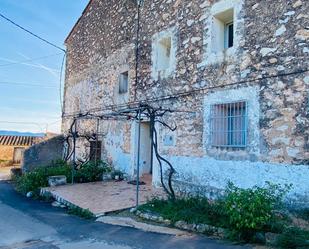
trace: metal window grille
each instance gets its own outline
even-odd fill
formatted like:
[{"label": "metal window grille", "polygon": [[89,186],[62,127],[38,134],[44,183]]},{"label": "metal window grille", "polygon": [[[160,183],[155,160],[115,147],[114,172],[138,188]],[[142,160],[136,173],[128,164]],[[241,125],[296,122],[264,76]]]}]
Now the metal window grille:
[{"label": "metal window grille", "polygon": [[129,77],[128,76],[128,72],[123,72],[125,73],[121,73],[119,79],[119,92],[120,94],[127,93],[128,89],[128,81]]},{"label": "metal window grille", "polygon": [[243,101],[244,102],[237,102],[211,105],[211,144],[213,147],[230,148],[245,148],[247,144],[247,124],[248,120],[247,111],[247,102]]},{"label": "metal window grille", "polygon": [[100,141],[90,141],[90,161],[96,161],[101,160],[101,154],[102,142]]}]

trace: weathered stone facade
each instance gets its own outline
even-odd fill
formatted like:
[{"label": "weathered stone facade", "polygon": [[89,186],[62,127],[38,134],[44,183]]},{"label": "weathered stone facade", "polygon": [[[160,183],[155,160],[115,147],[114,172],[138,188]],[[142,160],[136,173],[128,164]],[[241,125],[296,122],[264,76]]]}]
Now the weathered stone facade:
[{"label": "weathered stone facade", "polygon": [[[202,185],[209,189],[223,189],[229,179],[242,187],[248,187],[257,184],[261,185],[266,181],[295,184],[290,196],[305,202],[309,200],[309,56],[309,2],[304,0],[255,1],[251,0],[166,0],[144,1],[141,11],[139,69],[138,73],[138,85],[135,84],[135,60],[136,6],[133,0],[92,0],[67,39],[67,61],[64,108],[63,131],[67,131],[73,115],[89,111],[94,112],[104,110],[130,102],[146,100],[152,105],[186,112],[175,112],[166,116],[165,121],[178,124],[175,133],[159,126],[160,150],[175,166],[178,176],[177,181],[195,186]],[[248,102],[248,142],[245,149],[219,149],[211,146],[209,140],[210,104],[244,101]],[[117,167],[131,174],[134,174],[136,147],[136,124],[128,121],[100,121],[100,131],[103,144],[102,155]],[[218,32],[213,23],[213,18],[229,9],[233,9],[234,33],[234,46],[218,52],[214,32]],[[156,75],[153,70],[157,39],[166,32],[171,34],[171,55],[175,50],[175,57],[170,62],[171,71]],[[125,94],[118,94],[119,74],[126,70],[129,76],[129,91]],[[95,131],[95,122],[80,120],[78,126],[80,130]],[[155,162],[153,170],[153,182],[158,183],[158,168]],[[174,141],[168,145],[163,142],[167,134]],[[81,143],[79,147],[81,157],[87,148]]]}]

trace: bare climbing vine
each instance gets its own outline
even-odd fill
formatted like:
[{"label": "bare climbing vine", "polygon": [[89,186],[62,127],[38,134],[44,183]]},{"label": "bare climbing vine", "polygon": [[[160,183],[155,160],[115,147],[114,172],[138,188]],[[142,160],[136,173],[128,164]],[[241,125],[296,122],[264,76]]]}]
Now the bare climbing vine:
[{"label": "bare climbing vine", "polygon": [[[150,121],[150,133],[153,151],[159,165],[160,173],[160,183],[170,199],[175,199],[175,192],[173,186],[173,177],[176,171],[172,164],[160,154],[159,147],[157,126],[156,123],[162,125],[172,131],[177,130],[177,125],[172,126],[164,121],[164,116],[168,113],[172,113],[172,110],[159,108],[155,108],[147,104],[139,104],[138,107],[117,111],[102,115],[96,115],[88,113],[84,114],[80,114],[74,117],[67,134],[65,138],[65,145],[66,149],[64,157],[66,161],[72,160],[73,155],[76,155],[76,145],[77,139],[83,138],[88,145],[92,141],[97,139],[98,134],[95,133],[91,134],[81,134],[77,128],[77,120],[85,118],[91,118],[103,120],[113,119],[116,120],[134,120],[139,121],[140,114],[142,114],[142,119],[146,119]],[[89,162],[90,158],[89,152],[87,155],[83,155],[83,159],[80,158],[73,160],[73,164],[75,171],[81,165]],[[169,168],[165,171],[164,169],[164,165]],[[164,174],[168,174],[166,178]]]}]

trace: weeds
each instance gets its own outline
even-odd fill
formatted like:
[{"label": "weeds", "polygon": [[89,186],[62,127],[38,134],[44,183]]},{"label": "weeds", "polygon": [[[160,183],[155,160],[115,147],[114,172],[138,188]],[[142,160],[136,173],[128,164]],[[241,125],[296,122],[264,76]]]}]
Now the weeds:
[{"label": "weeds", "polygon": [[140,207],[141,210],[156,213],[161,215],[164,219],[168,219],[174,222],[181,220],[185,221],[189,223],[196,223],[194,224],[202,223],[206,223],[216,225],[222,225],[224,219],[226,219],[225,215],[221,212],[222,210],[221,204],[218,202],[214,203],[210,203],[207,199],[203,198],[195,197],[191,197],[186,199],[166,200],[154,199],[145,205]]},{"label": "weeds", "polygon": [[[283,186],[267,183],[265,188],[255,187],[248,189],[237,188],[233,184],[229,184],[226,189],[225,194],[221,199],[211,201],[206,198],[198,197],[177,198],[176,200],[170,200],[154,199],[146,204],[139,207],[141,211],[153,213],[161,216],[165,219],[169,219],[174,223],[181,220],[191,224],[206,224],[218,227],[223,227],[228,231],[227,235],[229,239],[247,242],[265,243],[266,240],[265,233],[269,232],[281,234],[278,240],[278,245],[284,248],[302,248],[303,245],[307,246],[307,233],[299,229],[287,229],[291,222],[287,214],[281,211],[283,199],[285,195],[289,190],[291,186]],[[302,212],[305,217],[307,212]],[[292,247],[295,245],[300,247]]]},{"label": "weeds", "polygon": [[276,245],[282,248],[297,249],[302,249],[309,248],[309,231],[305,231],[295,227],[292,227],[287,229],[277,238]]},{"label": "weeds", "polygon": [[88,210],[90,209],[84,209],[74,206],[76,207],[68,207],[68,211],[67,209],[68,214],[75,215],[85,219],[91,219],[95,216]]}]

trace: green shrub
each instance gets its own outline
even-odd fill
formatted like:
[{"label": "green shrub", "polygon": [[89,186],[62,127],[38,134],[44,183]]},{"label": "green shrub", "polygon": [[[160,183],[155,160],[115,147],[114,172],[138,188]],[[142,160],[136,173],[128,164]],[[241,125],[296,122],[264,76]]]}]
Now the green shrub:
[{"label": "green shrub", "polygon": [[305,231],[295,227],[292,227],[287,229],[277,238],[276,245],[282,248],[297,249],[302,249],[309,248],[309,231]]},{"label": "green shrub", "polygon": [[265,230],[265,229],[275,218],[275,210],[279,208],[282,203],[283,196],[287,193],[288,187],[283,188],[279,185],[273,185],[267,182],[267,186],[263,188],[255,186],[255,187],[248,189],[242,189],[235,186],[230,182],[226,190],[225,209],[226,214],[228,217],[229,227],[233,235],[237,234],[239,238],[247,241],[251,239],[256,232]]},{"label": "green shrub", "polygon": [[52,163],[50,166],[46,167],[38,168],[31,172],[26,173],[19,177],[15,177],[14,179],[16,188],[17,191],[25,195],[26,193],[31,191],[33,192],[35,197],[38,197],[39,193],[39,189],[42,187],[47,187],[48,185],[48,178],[49,176],[60,175],[65,175],[70,182],[71,178],[71,167],[63,162],[59,160],[57,164],[57,162]]},{"label": "green shrub", "polygon": [[[61,161],[57,161],[46,167],[38,168],[30,172],[26,173],[19,177],[14,177],[16,188],[17,191],[25,195],[26,193],[31,191],[34,193],[34,197],[38,197],[40,188],[48,186],[48,176],[63,175],[67,176],[67,181],[71,183],[72,177],[72,167],[65,162]],[[109,172],[110,170],[107,164],[102,162],[97,164],[90,162],[81,167],[75,172],[74,177],[74,182],[91,182],[101,180],[104,172]]]},{"label": "green shrub", "polygon": [[94,162],[87,162],[89,163],[83,165],[77,170],[75,172],[74,178],[75,182],[80,182],[78,183],[87,182],[93,182],[102,180],[103,174],[111,171],[111,168],[106,163],[101,161],[101,162],[96,163]]}]

